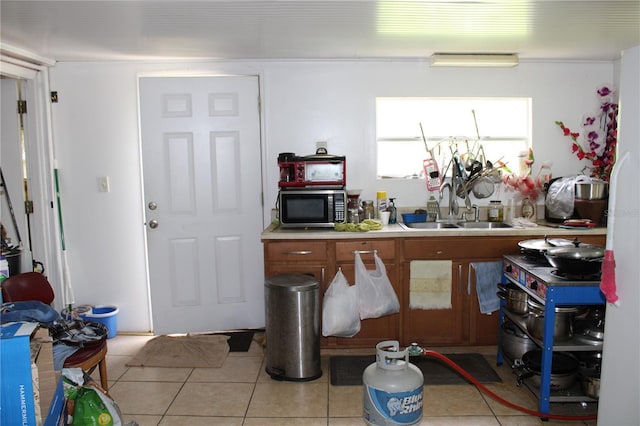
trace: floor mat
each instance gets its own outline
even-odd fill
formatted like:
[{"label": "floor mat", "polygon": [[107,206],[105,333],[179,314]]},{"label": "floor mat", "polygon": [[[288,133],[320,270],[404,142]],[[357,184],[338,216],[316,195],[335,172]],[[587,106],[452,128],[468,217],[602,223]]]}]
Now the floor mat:
[{"label": "floor mat", "polygon": [[[347,386],[362,385],[362,376],[366,367],[375,362],[375,355],[368,356],[332,356],[330,360],[331,384],[335,386]],[[425,385],[462,384],[469,383],[464,377],[437,358],[427,357],[411,357],[410,362],[417,366],[423,372]],[[490,383],[502,381],[495,371],[482,355],[475,353],[467,354],[446,354],[446,356],[465,370],[481,383]]]},{"label": "floor mat", "polygon": [[177,367],[200,368],[221,367],[225,360],[229,351],[227,343],[227,336],[203,335],[194,335],[172,336],[162,335],[149,340],[132,360],[126,363],[127,366],[158,367]]},{"label": "floor mat", "polygon": [[254,334],[254,330],[241,330],[239,331],[228,331],[224,332],[210,333],[213,335],[224,335],[229,336],[229,340],[227,342],[229,346],[229,352],[246,352],[249,350]]}]

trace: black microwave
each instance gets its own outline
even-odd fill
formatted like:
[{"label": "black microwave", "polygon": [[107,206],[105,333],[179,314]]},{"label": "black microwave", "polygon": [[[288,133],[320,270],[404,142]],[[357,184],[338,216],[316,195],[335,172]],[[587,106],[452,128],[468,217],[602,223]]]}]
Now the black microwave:
[{"label": "black microwave", "polygon": [[278,207],[280,226],[284,228],[300,228],[309,227],[332,228],[335,223],[342,223],[346,220],[347,195],[345,190],[331,189],[293,189],[291,190],[280,190],[278,197]]}]

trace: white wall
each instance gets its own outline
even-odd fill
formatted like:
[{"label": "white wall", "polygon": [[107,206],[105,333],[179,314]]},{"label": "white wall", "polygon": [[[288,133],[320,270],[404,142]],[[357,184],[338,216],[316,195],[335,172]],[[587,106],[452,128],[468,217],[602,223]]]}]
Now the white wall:
[{"label": "white wall", "polygon": [[[146,283],[141,175],[138,136],[136,78],[139,73],[260,74],[263,99],[263,156],[265,175],[265,225],[269,220],[269,210],[276,204],[278,172],[276,159],[279,152],[294,152],[301,155],[314,153],[316,141],[328,140],[329,153],[347,156],[348,187],[363,189],[363,198],[374,198],[376,190],[384,189],[397,198],[397,206],[424,206],[427,196],[423,182],[376,182],[375,125],[374,100],[376,96],[525,96],[533,98],[533,144],[537,161],[552,161],[554,176],[578,173],[583,168],[571,153],[569,140],[563,136],[553,121],[562,119],[568,127],[576,128],[583,115],[596,107],[595,89],[600,84],[613,81],[614,65],[610,63],[522,63],[513,69],[474,69],[430,68],[426,61],[358,61],[150,63],[59,63],[51,72],[51,90],[58,91],[60,103],[53,105],[53,122],[56,153],[60,169],[68,256],[77,303],[105,303],[119,305],[119,331],[146,331],[150,328]],[[110,177],[111,193],[98,193],[97,178],[106,175]]]}]

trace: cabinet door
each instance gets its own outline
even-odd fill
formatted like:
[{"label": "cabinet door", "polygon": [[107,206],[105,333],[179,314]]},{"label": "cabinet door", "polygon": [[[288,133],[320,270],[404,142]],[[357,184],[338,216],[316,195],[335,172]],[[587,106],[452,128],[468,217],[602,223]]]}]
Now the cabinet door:
[{"label": "cabinet door", "polygon": [[481,314],[476,291],[476,277],[472,267],[470,265],[471,273],[469,274],[471,294],[469,296],[469,307],[468,311],[470,316],[469,321],[469,344],[474,345],[492,345],[497,344],[499,329],[499,310],[489,314]]},{"label": "cabinet door", "polygon": [[410,261],[403,264],[402,279],[403,302],[401,306],[402,318],[402,329],[401,344],[407,345],[413,342],[424,345],[460,344],[463,340],[464,325],[467,320],[464,310],[464,297],[467,288],[463,289],[463,263],[453,261],[452,266],[451,299],[451,309],[428,310],[420,309],[410,309]]},{"label": "cabinet door", "polygon": [[[386,340],[398,340],[399,336],[399,320],[400,314],[399,313],[376,318],[361,320],[361,331],[352,338],[336,338],[334,344],[338,347],[369,347],[374,348],[377,343]],[[396,269],[395,265],[385,263],[387,274],[398,297],[400,300],[400,291],[396,277]],[[355,264],[339,264],[345,276],[350,284],[355,284]],[[376,268],[372,259],[367,259],[363,256],[363,261],[368,270]]]}]

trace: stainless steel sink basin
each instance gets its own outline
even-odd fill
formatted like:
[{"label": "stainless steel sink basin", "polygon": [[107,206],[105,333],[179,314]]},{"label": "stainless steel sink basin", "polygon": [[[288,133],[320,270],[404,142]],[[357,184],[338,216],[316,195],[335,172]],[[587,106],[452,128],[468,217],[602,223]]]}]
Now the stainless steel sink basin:
[{"label": "stainless steel sink basin", "polygon": [[459,228],[472,229],[492,229],[507,228],[511,228],[512,226],[506,223],[502,222],[475,222],[469,221],[471,222],[458,222],[457,225]]},{"label": "stainless steel sink basin", "polygon": [[401,226],[407,229],[423,229],[427,230],[448,229],[491,229],[512,228],[512,226],[503,222],[497,222],[481,221],[479,222],[470,221],[466,222],[458,222],[454,223],[448,222],[431,222],[401,223]]},{"label": "stainless steel sink basin", "polygon": [[437,222],[414,222],[416,223],[401,224],[407,228],[418,229],[456,229],[460,227],[455,224],[451,223]]}]

